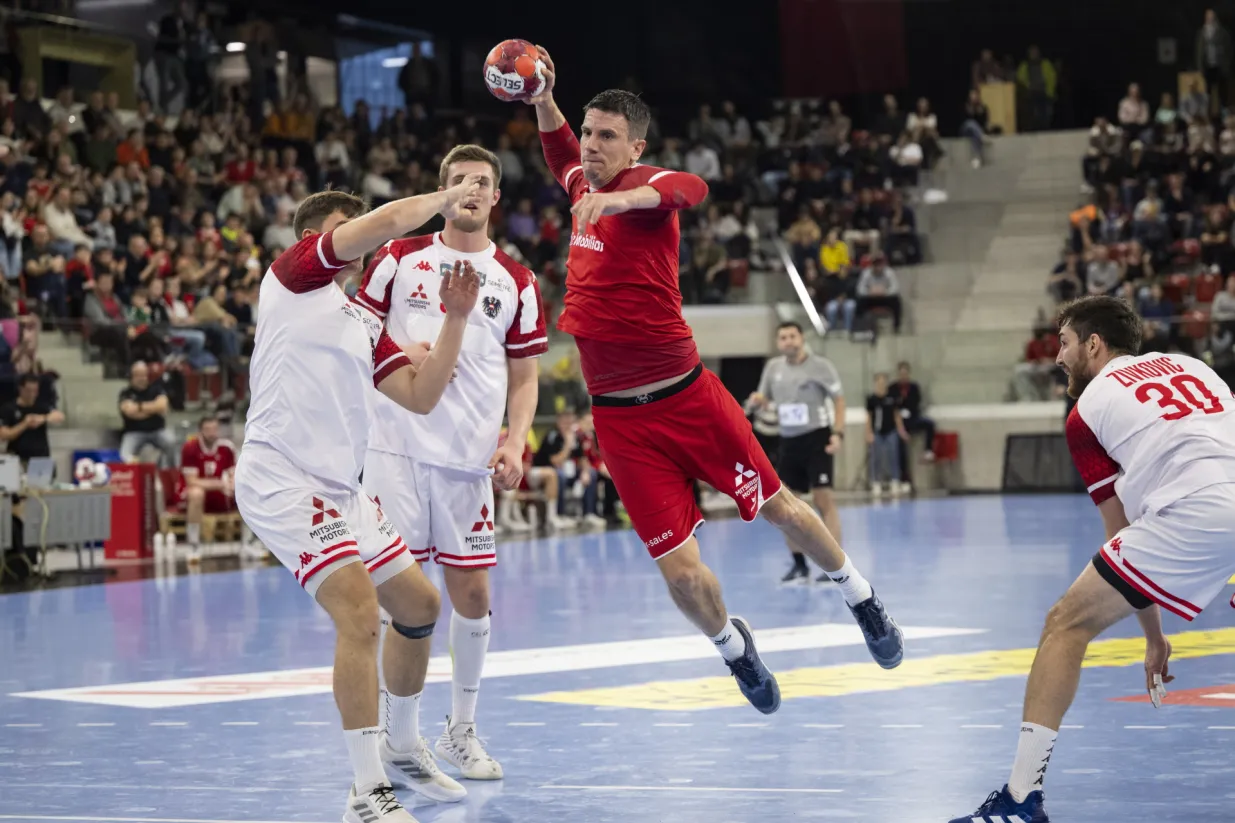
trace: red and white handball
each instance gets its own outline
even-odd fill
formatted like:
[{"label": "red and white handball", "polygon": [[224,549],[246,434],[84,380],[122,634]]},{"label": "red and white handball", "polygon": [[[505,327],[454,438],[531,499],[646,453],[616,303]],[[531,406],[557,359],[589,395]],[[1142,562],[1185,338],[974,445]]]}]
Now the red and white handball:
[{"label": "red and white handball", "polygon": [[545,85],[543,70],[545,65],[536,46],[526,40],[510,39],[500,43],[491,50],[485,61],[484,77],[487,88],[494,97],[507,102],[524,102],[540,93]]}]

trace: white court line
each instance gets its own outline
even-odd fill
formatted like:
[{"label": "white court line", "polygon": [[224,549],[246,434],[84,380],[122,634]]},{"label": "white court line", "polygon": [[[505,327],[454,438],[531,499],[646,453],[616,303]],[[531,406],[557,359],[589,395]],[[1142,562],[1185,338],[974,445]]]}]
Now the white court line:
[{"label": "white court line", "polygon": [[63,767],[78,766],[82,765],[82,761],[61,761],[59,762],[50,762],[43,765],[47,766],[58,767]]},{"label": "white court line", "polygon": [[883,724],[880,728],[889,729],[916,729],[923,728],[922,724]]},{"label": "white court line", "polygon": [[694,723],[654,723],[653,727],[670,728],[692,727]]},{"label": "white court line", "polygon": [[1212,725],[1207,727],[1210,730],[1235,730],[1235,726]]},{"label": "white court line", "polygon": [[581,727],[616,727],[620,725],[615,722],[582,722],[578,725]]},{"label": "white court line", "polygon": [[7,728],[42,728],[42,723],[11,723],[4,726]]},{"label": "white court line", "polygon": [[770,725],[767,723],[730,723],[726,725],[730,728],[765,728]]},{"label": "white court line", "polygon": [[542,727],[547,724],[544,722],[508,722],[506,725],[510,727]]},{"label": "white court line", "polygon": [[80,821],[84,823],[295,823],[291,821],[272,821],[268,820],[248,821],[208,819],[158,818],[120,817],[28,815],[30,814],[16,815],[0,814],[0,820],[39,821]]},{"label": "white court line", "polygon": [[294,725],[301,726],[325,726],[332,725],[329,721],[296,721]]},{"label": "white court line", "polygon": [[256,721],[227,721],[220,724],[226,726],[256,726],[260,724]]},{"label": "white court line", "polygon": [[1164,730],[1168,728],[1167,726],[1163,725],[1125,725],[1123,729],[1130,730]]},{"label": "white court line", "polygon": [[77,727],[81,728],[100,727],[115,727],[115,722],[84,722],[82,723],[76,723]]},{"label": "white court line", "polygon": [[150,726],[159,727],[176,727],[187,726],[187,722],[181,721],[156,721],[149,724]]},{"label": "white court line", "polygon": [[[284,793],[331,793],[338,794],[338,788],[277,786],[254,787],[185,785],[176,786],[162,785],[140,785],[128,784],[118,785],[106,783],[94,784],[38,783],[7,783],[4,789],[60,789],[102,791],[173,791],[186,793],[199,792],[231,792],[239,794]],[[239,823],[264,823],[261,821],[243,821]],[[90,821],[102,818],[82,818]]]},{"label": "white court line", "polygon": [[1086,728],[1084,725],[1061,725],[1059,730],[1078,730]]},{"label": "white court line", "polygon": [[581,785],[557,785],[548,784],[537,787],[541,790],[604,792],[685,792],[708,793],[760,793],[771,794],[792,793],[815,794],[834,794],[843,793],[841,789],[772,788],[714,787],[678,786],[638,786],[604,785],[591,786]]},{"label": "white court line", "polygon": [[138,761],[134,761],[134,765],[162,765],[166,763],[166,761],[160,760],[140,760]]},{"label": "white court line", "polygon": [[802,724],[802,728],[821,729],[839,729],[844,728],[844,724]]},{"label": "white court line", "polygon": [[1002,725],[996,724],[964,724],[960,727],[963,729],[1002,729]]}]

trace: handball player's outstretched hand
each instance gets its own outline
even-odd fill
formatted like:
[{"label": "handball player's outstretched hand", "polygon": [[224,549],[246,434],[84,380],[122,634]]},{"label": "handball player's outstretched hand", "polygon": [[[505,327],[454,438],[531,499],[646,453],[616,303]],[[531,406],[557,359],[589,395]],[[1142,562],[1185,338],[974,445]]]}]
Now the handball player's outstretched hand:
[{"label": "handball player's outstretched hand", "polygon": [[480,280],[471,263],[464,261],[456,261],[453,269],[443,278],[439,293],[440,300],[447,316],[466,318],[475,306],[479,294]]},{"label": "handball player's outstretched hand", "polygon": [[477,193],[484,178],[483,173],[473,173],[465,176],[460,183],[442,192],[445,197],[445,202],[439,212],[445,220],[453,220],[461,216],[463,209]]},{"label": "handball player's outstretched hand", "polygon": [[544,79],[544,86],[538,94],[525,101],[528,105],[537,105],[552,102],[552,93],[555,83],[555,70],[553,62],[547,51],[537,43],[536,48],[544,65],[541,71]]},{"label": "handball player's outstretched hand", "polygon": [[1169,641],[1164,637],[1159,640],[1151,641],[1147,643],[1145,662],[1146,686],[1152,703],[1156,709],[1160,706],[1167,693],[1165,685],[1176,679],[1169,672],[1169,659],[1173,650]]},{"label": "handball player's outstretched hand", "polygon": [[630,191],[620,191],[605,193],[589,193],[582,196],[571,208],[571,212],[579,221],[580,225],[591,225],[596,223],[600,217],[618,214],[631,210],[634,206],[630,199]]}]

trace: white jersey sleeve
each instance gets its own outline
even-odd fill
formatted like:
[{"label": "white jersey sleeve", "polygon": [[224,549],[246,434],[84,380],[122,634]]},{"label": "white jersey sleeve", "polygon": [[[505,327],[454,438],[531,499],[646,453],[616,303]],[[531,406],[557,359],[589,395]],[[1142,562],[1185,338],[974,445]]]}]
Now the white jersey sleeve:
[{"label": "white jersey sleeve", "polygon": [[1100,503],[1118,494],[1130,521],[1159,510],[1193,493],[1214,484],[1235,482],[1235,399],[1226,383],[1202,361],[1185,355],[1153,353],[1137,357],[1125,356],[1112,359],[1084,391],[1066,424],[1067,440],[1076,465],[1094,502]]}]

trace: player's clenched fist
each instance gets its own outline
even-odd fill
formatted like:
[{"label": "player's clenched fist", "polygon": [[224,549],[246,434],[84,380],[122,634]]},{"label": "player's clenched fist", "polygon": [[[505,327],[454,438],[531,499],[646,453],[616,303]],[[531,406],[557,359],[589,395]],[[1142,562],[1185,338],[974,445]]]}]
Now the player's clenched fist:
[{"label": "player's clenched fist", "polygon": [[479,294],[480,280],[471,263],[466,261],[456,261],[453,269],[443,279],[439,293],[442,306],[448,316],[467,316],[475,306]]}]

